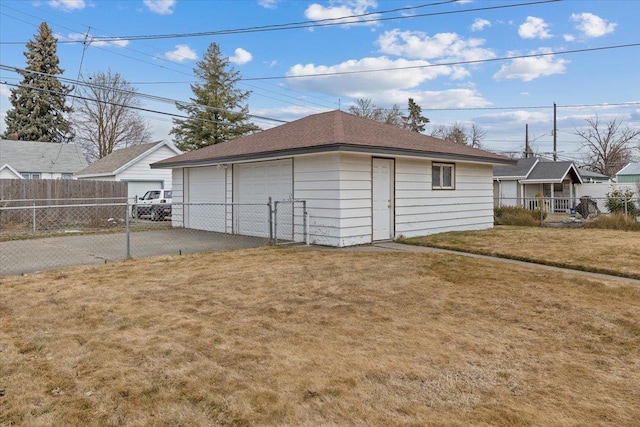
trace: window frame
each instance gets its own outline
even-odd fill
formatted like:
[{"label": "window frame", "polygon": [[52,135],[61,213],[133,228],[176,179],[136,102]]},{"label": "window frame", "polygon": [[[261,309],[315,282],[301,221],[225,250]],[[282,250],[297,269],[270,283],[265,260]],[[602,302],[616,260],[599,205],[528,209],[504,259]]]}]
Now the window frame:
[{"label": "window frame", "polygon": [[[455,163],[437,162],[432,162],[432,190],[455,190],[456,186],[455,171]],[[451,168],[451,182],[450,186],[444,186],[444,168]],[[440,185],[436,185],[434,181],[434,173],[437,167],[438,169],[438,174]]]},{"label": "window frame", "polygon": [[42,174],[39,172],[22,172],[21,174],[24,179],[42,179]]}]

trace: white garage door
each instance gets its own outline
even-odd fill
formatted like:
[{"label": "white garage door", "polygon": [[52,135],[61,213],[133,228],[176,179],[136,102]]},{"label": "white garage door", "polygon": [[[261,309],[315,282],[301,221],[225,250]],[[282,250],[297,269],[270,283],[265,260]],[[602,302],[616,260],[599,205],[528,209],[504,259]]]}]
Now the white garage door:
[{"label": "white garage door", "polygon": [[128,192],[128,196],[129,200],[133,200],[134,196],[142,197],[147,191],[157,189],[163,189],[163,181],[128,181],[127,184]]},{"label": "white garage door", "polygon": [[225,232],[227,227],[227,220],[230,221],[231,215],[230,208],[228,213],[225,204],[225,192],[226,182],[225,178],[226,172],[225,168],[209,167],[202,167],[198,168],[189,168],[187,176],[188,184],[184,207],[187,227],[197,229],[211,231]]},{"label": "white garage door", "polygon": [[[234,169],[235,178],[234,183],[235,202],[241,204],[236,208],[235,223],[239,234],[265,237],[269,237],[269,221],[267,204],[270,196],[273,201],[290,200],[293,196],[293,164],[291,159],[236,165]],[[256,204],[256,206],[246,206],[246,204]]]}]

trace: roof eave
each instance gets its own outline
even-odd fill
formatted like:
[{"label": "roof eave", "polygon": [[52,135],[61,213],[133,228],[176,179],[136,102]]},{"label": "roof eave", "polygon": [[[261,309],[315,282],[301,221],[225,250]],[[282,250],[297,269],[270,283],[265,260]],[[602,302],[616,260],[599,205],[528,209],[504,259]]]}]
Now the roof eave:
[{"label": "roof eave", "polygon": [[174,151],[178,155],[182,153],[175,148],[170,145],[167,141],[162,140],[156,142],[155,145],[146,150],[142,153],[120,166],[111,173],[114,175],[116,175],[124,171],[132,166],[137,163],[145,157],[153,153],[161,148],[165,146]]},{"label": "roof eave", "polygon": [[367,153],[389,155],[401,155],[415,157],[430,158],[439,160],[460,161],[467,161],[495,165],[509,165],[513,164],[513,160],[509,159],[503,159],[454,153],[445,153],[429,151],[359,145],[357,144],[334,143],[318,146],[261,152],[242,155],[237,155],[207,158],[203,159],[168,162],[159,162],[150,165],[152,169],[172,168],[181,167],[212,165],[225,163],[242,162],[257,160],[263,160],[268,158],[289,157],[297,155],[331,152],[348,152]]}]

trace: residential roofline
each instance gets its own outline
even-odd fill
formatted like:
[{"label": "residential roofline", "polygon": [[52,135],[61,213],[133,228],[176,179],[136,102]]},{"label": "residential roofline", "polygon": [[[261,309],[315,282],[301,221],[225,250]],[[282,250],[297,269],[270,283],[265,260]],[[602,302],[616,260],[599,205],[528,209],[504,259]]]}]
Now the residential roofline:
[{"label": "residential roofline", "polygon": [[468,161],[484,163],[494,165],[511,165],[514,161],[511,159],[502,159],[480,156],[475,156],[460,154],[435,152],[429,151],[381,147],[344,143],[334,143],[319,146],[296,148],[281,150],[260,152],[235,156],[230,156],[195,160],[191,161],[163,161],[154,163],[149,166],[153,169],[213,165],[225,163],[243,162],[255,160],[262,160],[271,158],[290,157],[298,155],[332,152],[348,152],[406,156],[428,158],[432,158],[440,160],[449,160]]}]

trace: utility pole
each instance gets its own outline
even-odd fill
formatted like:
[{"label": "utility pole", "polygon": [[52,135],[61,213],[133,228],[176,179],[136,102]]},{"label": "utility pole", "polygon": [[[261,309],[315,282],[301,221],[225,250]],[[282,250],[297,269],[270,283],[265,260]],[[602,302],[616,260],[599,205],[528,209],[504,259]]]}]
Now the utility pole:
[{"label": "utility pole", "polygon": [[553,106],[553,161],[557,161],[557,119],[556,108],[556,104],[554,101]]}]

